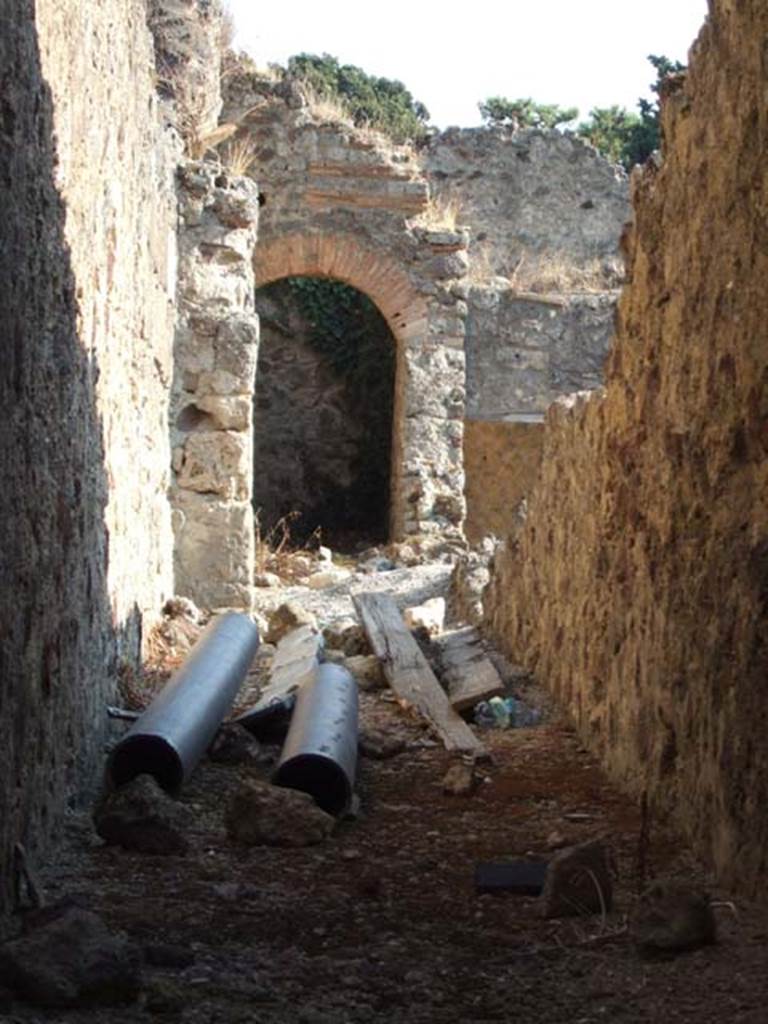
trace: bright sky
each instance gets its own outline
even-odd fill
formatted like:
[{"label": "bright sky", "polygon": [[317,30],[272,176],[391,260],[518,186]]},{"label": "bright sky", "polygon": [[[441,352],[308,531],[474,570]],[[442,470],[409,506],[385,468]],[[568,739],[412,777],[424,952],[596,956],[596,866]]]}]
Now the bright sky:
[{"label": "bright sky", "polygon": [[593,106],[623,105],[634,111],[639,96],[646,95],[655,74],[646,57],[655,53],[686,62],[687,51],[706,15],[707,0],[646,0],[631,4],[623,0],[475,0],[459,4],[444,0],[382,0],[374,5],[356,0],[289,0],[267,5],[248,0],[226,0],[237,25],[236,47],[248,51],[261,66],[271,62],[284,64],[288,57],[300,52],[329,53],[344,63],[356,64],[369,73],[402,81],[415,98],[427,105],[433,123],[442,128],[455,124],[466,126],[481,123],[476,103],[490,96],[529,97],[538,102],[578,107],[583,118]]}]

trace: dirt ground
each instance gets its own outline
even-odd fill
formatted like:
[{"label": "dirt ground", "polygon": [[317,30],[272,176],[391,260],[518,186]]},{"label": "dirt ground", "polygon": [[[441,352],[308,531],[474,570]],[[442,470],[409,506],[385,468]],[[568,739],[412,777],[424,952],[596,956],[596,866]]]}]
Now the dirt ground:
[{"label": "dirt ground", "polygon": [[[43,879],[48,899],[75,895],[142,946],[162,942],[182,946],[195,956],[187,968],[145,967],[142,998],[132,1006],[107,1010],[41,1011],[16,1002],[2,1018],[6,1022],[136,1022],[156,1017],[198,1024],[333,1024],[508,1021],[580,1024],[608,1021],[763,1022],[768,1019],[768,926],[764,912],[741,903],[718,910],[719,943],[661,962],[640,958],[623,928],[638,891],[639,809],[610,786],[567,726],[553,715],[538,728],[486,732],[493,758],[471,796],[444,796],[441,781],[451,759],[384,691],[361,694],[361,724],[400,732],[409,742],[404,752],[386,761],[359,761],[360,817],[342,822],[323,845],[300,849],[244,848],[230,844],[223,824],[224,808],[245,769],[203,761],[180,798],[194,810],[196,823],[187,855],[149,856],[104,846],[83,814],[69,819],[61,855]],[[545,921],[538,915],[536,899],[511,895],[476,895],[472,874],[478,861],[547,854],[554,833],[571,843],[604,836],[613,847],[618,871],[615,911],[606,916]],[[707,881],[680,842],[652,822],[646,869],[648,878],[664,874]],[[268,779],[270,767],[267,756],[256,772]]]}]

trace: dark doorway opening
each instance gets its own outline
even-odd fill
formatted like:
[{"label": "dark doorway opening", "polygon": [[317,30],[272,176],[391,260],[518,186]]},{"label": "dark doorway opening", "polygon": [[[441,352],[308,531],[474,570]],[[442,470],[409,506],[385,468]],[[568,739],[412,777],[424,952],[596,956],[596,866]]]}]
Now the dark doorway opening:
[{"label": "dark doorway opening", "polygon": [[395,340],[383,316],[368,297],[351,286],[326,278],[291,277],[266,285],[256,291],[256,304],[261,320],[261,336],[254,402],[254,501],[262,538],[287,518],[292,542],[304,543],[318,531],[322,542],[343,551],[387,541],[389,528],[392,427],[395,375]]}]

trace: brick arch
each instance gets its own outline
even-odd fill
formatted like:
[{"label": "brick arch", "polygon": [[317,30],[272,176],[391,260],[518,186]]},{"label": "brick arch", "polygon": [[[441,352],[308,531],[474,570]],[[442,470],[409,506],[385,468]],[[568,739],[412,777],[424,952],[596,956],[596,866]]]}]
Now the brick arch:
[{"label": "brick arch", "polygon": [[257,288],[286,277],[324,277],[338,280],[357,289],[373,301],[387,321],[396,340],[402,342],[423,335],[427,327],[428,308],[425,299],[416,292],[407,275],[392,261],[382,254],[360,245],[353,236],[341,234],[286,235],[259,245],[255,252],[254,267]]},{"label": "brick arch", "polygon": [[[256,288],[287,277],[323,277],[338,280],[359,290],[375,303],[390,327],[396,344],[395,388],[391,447],[390,538],[396,540],[429,534],[442,537],[461,536],[465,509],[462,443],[465,375],[464,342],[466,307],[456,281],[465,271],[466,238],[460,233],[426,230],[414,234],[404,224],[387,249],[359,240],[370,237],[369,227],[361,223],[360,233],[319,227],[301,234],[291,230],[281,231],[279,218],[265,229],[254,255],[254,275]],[[370,211],[361,210],[358,214],[363,221]]]}]

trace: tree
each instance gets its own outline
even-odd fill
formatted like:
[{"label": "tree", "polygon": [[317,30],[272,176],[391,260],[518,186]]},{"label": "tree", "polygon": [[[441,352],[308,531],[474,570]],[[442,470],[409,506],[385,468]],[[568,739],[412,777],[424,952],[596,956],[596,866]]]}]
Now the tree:
[{"label": "tree", "polygon": [[578,125],[575,133],[592,145],[611,162],[624,165],[627,170],[637,162],[638,140],[643,124],[640,115],[628,111],[624,108],[615,105],[608,108],[595,108],[590,111],[589,120]]},{"label": "tree", "polygon": [[563,108],[557,105],[538,104],[529,98],[521,98],[513,100],[498,96],[489,98],[477,105],[484,121],[492,126],[501,125],[508,125],[514,128],[530,128],[551,129],[575,120],[578,115],[578,108]]},{"label": "tree", "polygon": [[307,83],[319,96],[340,99],[348,110],[356,126],[367,124],[390,135],[395,141],[418,140],[426,135],[429,112],[423,104],[413,99],[411,94],[400,81],[368,75],[363,69],[353,65],[341,65],[337,58],[328,54],[318,55],[302,53],[289,58],[287,69],[288,75]]},{"label": "tree", "polygon": [[656,150],[660,148],[660,97],[666,81],[671,76],[685,71],[685,65],[662,56],[651,55],[647,58],[656,70],[656,81],[649,86],[656,97],[655,102],[642,98],[638,102],[639,113],[630,112],[617,106],[606,108],[596,108],[590,111],[589,120],[581,123],[576,130],[578,135],[586,140],[613,162],[620,163],[629,171],[636,163],[642,163]]}]

